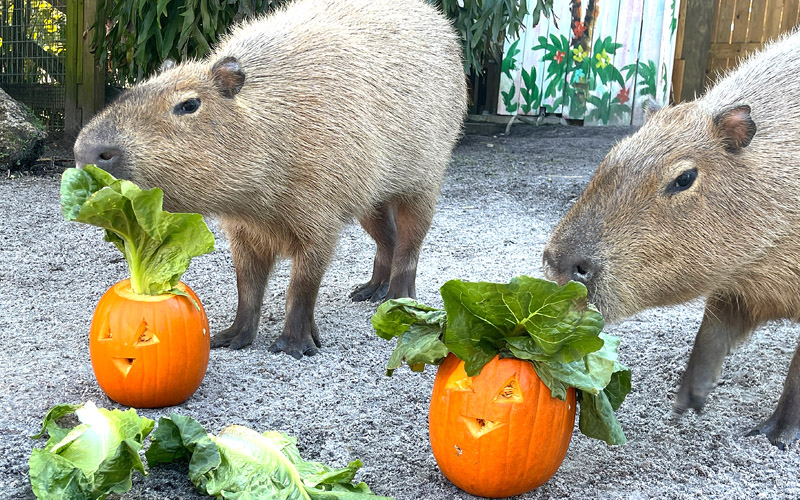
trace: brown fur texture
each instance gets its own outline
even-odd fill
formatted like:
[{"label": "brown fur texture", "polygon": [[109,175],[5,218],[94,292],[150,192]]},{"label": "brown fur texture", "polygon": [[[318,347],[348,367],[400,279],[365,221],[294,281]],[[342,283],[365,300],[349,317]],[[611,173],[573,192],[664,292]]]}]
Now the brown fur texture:
[{"label": "brown fur texture", "polygon": [[422,0],[299,0],[276,12],[236,26],[206,59],[165,66],[161,73],[129,90],[85,127],[74,146],[77,165],[92,163],[147,186],[162,187],[167,209],[218,215],[230,237],[239,293],[239,306],[233,326],[212,338],[212,345],[239,348],[251,343],[256,333],[265,286],[276,257],[294,259],[287,299],[287,318],[282,335],[270,349],[298,356],[315,353],[320,344],[313,314],[318,289],[343,224],[356,217],[378,244],[372,280],[354,292],[355,301],[414,295],[417,255],[431,221],[442,179],[466,111],[466,93],[459,40],[449,21]]},{"label": "brown fur texture", "polygon": [[[688,408],[701,409],[718,376],[725,355],[756,326],[768,320],[800,317],[800,155],[800,130],[796,126],[800,113],[800,81],[795,77],[800,67],[800,32],[782,38],[751,57],[699,99],[650,113],[644,127],[615,146],[602,162],[582,195],[557,226],[543,254],[545,275],[562,282],[573,279],[586,283],[593,301],[609,320],[616,320],[650,307],[681,303],[699,297],[707,297],[706,311],[675,405],[679,414]],[[764,433],[779,447],[800,437],[800,350],[795,354],[779,405],[772,417],[754,431]]]}]

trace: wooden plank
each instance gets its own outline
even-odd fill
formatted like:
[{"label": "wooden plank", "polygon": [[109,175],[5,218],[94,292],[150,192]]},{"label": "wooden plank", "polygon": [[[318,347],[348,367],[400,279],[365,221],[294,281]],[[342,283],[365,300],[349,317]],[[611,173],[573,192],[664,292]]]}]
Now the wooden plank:
[{"label": "wooden plank", "polygon": [[[549,30],[549,24],[547,18],[541,17],[539,23],[535,26],[530,26],[532,23],[532,16],[528,16],[529,20],[527,24],[526,34],[526,38],[522,54],[522,69],[530,78],[532,70],[536,73],[534,79],[535,87],[533,90],[529,89],[523,74],[520,85],[520,114],[534,115],[538,115],[541,102],[541,95],[543,91],[543,86],[546,67],[546,62],[542,57],[546,52],[542,50],[536,51],[532,49],[539,44],[539,38],[543,36],[546,38]],[[526,96],[533,98],[530,103],[522,94],[523,89],[526,91]]]},{"label": "wooden plank", "polygon": [[66,9],[66,23],[65,28],[66,34],[65,57],[65,136],[68,140],[72,140],[76,137],[82,125],[80,112],[77,101],[78,70],[77,61],[80,33],[77,14],[78,0],[67,0]]},{"label": "wooden plank", "polygon": [[746,40],[748,42],[755,43],[759,43],[763,42],[764,28],[766,17],[766,13],[769,6],[770,0],[752,0],[750,10],[750,18]]},{"label": "wooden plank", "polygon": [[750,15],[750,0],[736,0],[735,5],[733,19],[733,27],[731,35],[731,43],[740,43],[746,41]]},{"label": "wooden plank", "polygon": [[729,59],[736,59],[746,55],[762,46],[762,43],[749,42],[745,43],[712,43],[709,48],[709,55],[714,58]]},{"label": "wooden plank", "polygon": [[781,23],[781,32],[786,32],[797,26],[798,16],[798,9],[800,6],[800,0],[785,0]]},{"label": "wooden plank", "polygon": [[679,9],[679,14],[676,37],[675,55],[675,59],[679,60],[683,58],[683,45],[685,33],[686,17],[686,8],[687,0],[681,0]]},{"label": "wooden plank", "polygon": [[682,87],[684,76],[685,63],[686,61],[682,59],[675,59],[674,64],[673,72],[672,76],[673,98],[675,103],[682,102]]},{"label": "wooden plank", "polygon": [[[590,65],[590,75],[594,75],[588,82],[588,87],[585,94],[587,99],[585,111],[579,118],[585,120],[583,125],[608,125],[605,115],[609,107],[604,104],[603,100],[611,100],[621,87],[610,79],[604,83],[599,75],[600,70],[608,73],[613,72],[615,51],[613,48],[610,53],[608,48],[602,49],[600,44],[605,47],[607,42],[616,43],[618,29],[621,23],[620,15],[624,13],[621,0],[607,0],[600,3],[600,9],[593,33],[593,38]],[[600,109],[596,109],[593,100],[600,103]],[[595,46],[600,53],[595,55]],[[631,0],[626,0],[626,4],[630,5]],[[604,57],[602,50],[607,50]]]},{"label": "wooden plank", "polygon": [[[642,36],[639,48],[638,59],[637,83],[633,100],[633,115],[632,124],[638,125],[644,122],[644,113],[643,106],[647,100],[657,98],[657,84],[659,68],[659,59],[664,17],[665,12],[669,7],[665,0],[645,0],[643,10]],[[687,30],[689,20],[687,16]],[[684,50],[688,49],[685,44]]]},{"label": "wooden plank", "polygon": [[[517,115],[519,104],[520,58],[522,51],[521,47],[524,43],[525,35],[523,31],[521,38],[507,38],[505,42],[501,67],[497,113],[504,115]],[[509,52],[513,50],[513,54]]]},{"label": "wooden plank", "polygon": [[675,38],[676,33],[679,4],[674,0],[672,1],[664,16],[662,32],[659,54],[657,103],[661,106],[665,106],[669,104],[671,100],[671,77],[674,60]]},{"label": "wooden plank", "polygon": [[781,20],[784,4],[784,0],[770,0],[766,16],[763,39],[765,42],[778,36],[781,32]]},{"label": "wooden plank", "polygon": [[[548,20],[548,40],[555,36],[559,40],[566,40],[568,46],[571,36],[570,24],[571,20],[570,11],[570,2],[566,1],[559,1],[554,4],[554,12],[555,16],[558,20],[558,26],[556,26],[553,18]],[[566,77],[565,75],[560,79],[562,87],[560,91],[557,91],[555,96],[550,96],[543,98],[542,104],[547,107],[548,111],[555,114],[563,114],[563,109],[561,105],[555,106],[556,101],[563,98],[563,88]],[[554,82],[552,77],[543,82],[543,88],[546,88]],[[548,67],[553,61],[546,61]],[[545,76],[547,76],[546,69]]]},{"label": "wooden plank", "polygon": [[697,95],[701,94],[705,88],[707,59],[707,55],[711,41],[713,30],[715,30],[715,10],[718,4],[713,0],[707,0],[699,1],[693,0],[686,3],[686,21],[682,55],[684,61],[683,80],[681,86],[681,100],[692,100]]}]

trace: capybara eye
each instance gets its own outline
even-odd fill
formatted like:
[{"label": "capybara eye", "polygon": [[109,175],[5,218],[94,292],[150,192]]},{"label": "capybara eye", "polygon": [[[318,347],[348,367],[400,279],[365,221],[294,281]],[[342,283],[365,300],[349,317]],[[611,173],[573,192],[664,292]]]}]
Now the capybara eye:
[{"label": "capybara eye", "polygon": [[691,169],[685,171],[678,176],[673,182],[670,186],[670,192],[678,192],[683,191],[687,189],[692,185],[695,180],[697,176],[697,169]]},{"label": "capybara eye", "polygon": [[201,102],[199,98],[190,98],[177,105],[174,110],[175,114],[182,115],[194,113],[200,106]]}]

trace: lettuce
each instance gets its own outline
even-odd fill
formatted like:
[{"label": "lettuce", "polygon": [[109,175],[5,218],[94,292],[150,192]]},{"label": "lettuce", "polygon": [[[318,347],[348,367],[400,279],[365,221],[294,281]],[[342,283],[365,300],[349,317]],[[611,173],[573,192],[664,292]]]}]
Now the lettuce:
[{"label": "lettuce", "polygon": [[353,484],[354,476],[362,464],[357,460],[340,469],[335,469],[320,463],[303,461],[294,439],[274,430],[261,434],[246,427],[234,425],[226,427],[216,436],[207,433],[197,421],[189,417],[173,414],[168,417],[161,417],[146,456],[149,466],[181,460],[188,460],[190,480],[201,493],[227,499],[244,499],[267,498],[319,500],[391,500],[373,495],[364,482]]},{"label": "lettuce", "polygon": [[[64,404],[53,407],[44,418],[42,430],[33,438],[37,439],[47,433],[49,438],[44,448],[34,448],[29,461],[29,475],[34,494],[40,499],[81,500],[105,498],[109,493],[122,493],[132,489],[131,476],[134,469],[146,475],[144,467],[139,455],[143,440],[153,429],[154,422],[148,418],[139,417],[133,409],[127,411],[99,409],[91,401],[81,405]],[[57,420],[74,413],[81,423],[71,428],[65,428],[58,425]]]},{"label": "lettuce", "polygon": [[379,336],[388,340],[396,337],[399,341],[387,365],[387,376],[404,361],[416,370],[421,370],[425,364],[439,365],[450,351],[465,362],[465,370],[470,377],[479,374],[484,365],[496,356],[529,360],[554,397],[565,399],[568,386],[577,388],[580,408],[579,428],[585,435],[602,440],[609,444],[624,444],[627,440],[614,412],[618,409],[631,388],[630,370],[618,361],[619,338],[601,333],[604,326],[602,315],[588,302],[586,288],[580,283],[570,282],[560,287],[553,282],[520,275],[506,284],[499,283],[448,281],[440,289],[444,304],[443,310],[430,307],[411,299],[390,300],[380,306],[371,321]]},{"label": "lettuce", "polygon": [[214,250],[214,238],[200,214],[171,213],[162,210],[163,194],[159,188],[143,190],[129,181],[116,179],[112,175],[93,165],[87,165],[81,169],[75,168],[67,169],[62,176],[60,199],[62,212],[66,220],[85,223],[105,229],[105,239],[113,244],[123,252],[129,268],[132,291],[138,294],[157,295],[168,292],[175,293],[177,284],[190,263],[191,258]]}]

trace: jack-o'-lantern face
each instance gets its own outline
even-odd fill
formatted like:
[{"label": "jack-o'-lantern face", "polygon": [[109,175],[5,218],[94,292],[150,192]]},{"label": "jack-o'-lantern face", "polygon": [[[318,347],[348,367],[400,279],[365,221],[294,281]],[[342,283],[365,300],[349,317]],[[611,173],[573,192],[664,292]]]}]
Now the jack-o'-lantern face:
[{"label": "jack-o'-lantern face", "polygon": [[187,287],[183,286],[187,294],[194,298],[194,303],[186,297],[168,294],[157,296],[142,296],[131,293],[126,279],[113,287],[101,298],[95,313],[90,332],[90,349],[93,366],[98,383],[110,398],[125,405],[137,407],[158,407],[175,405],[186,400],[199,386],[207,368],[210,345],[207,318],[195,294]]},{"label": "jack-o'-lantern face", "polygon": [[547,387],[539,380],[531,363],[520,360],[496,358],[485,366],[477,377],[468,377],[464,369],[464,363],[451,354],[440,367],[435,381],[429,416],[430,437],[434,455],[443,473],[455,484],[466,491],[479,496],[500,497],[516,495],[541,485],[554,474],[565,456],[574,423],[575,409],[575,390],[569,390],[567,401],[561,401],[552,397]]}]

